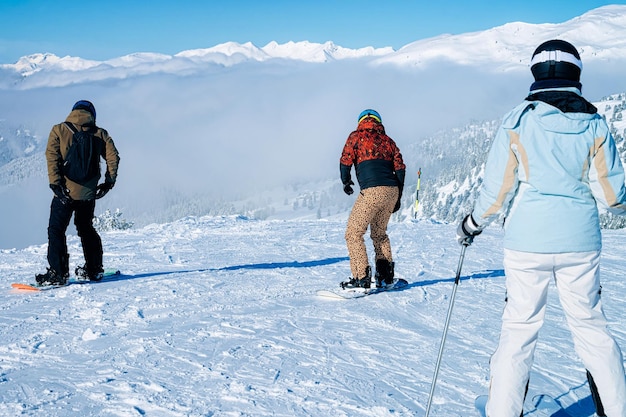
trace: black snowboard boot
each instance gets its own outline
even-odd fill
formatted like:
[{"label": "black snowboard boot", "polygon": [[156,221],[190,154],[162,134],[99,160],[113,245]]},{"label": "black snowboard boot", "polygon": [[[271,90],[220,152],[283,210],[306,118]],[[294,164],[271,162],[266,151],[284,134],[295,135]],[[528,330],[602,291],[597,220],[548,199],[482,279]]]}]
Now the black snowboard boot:
[{"label": "black snowboard boot", "polygon": [[103,279],[104,271],[102,267],[92,270],[88,269],[87,265],[81,266],[76,267],[75,272],[76,276],[81,280],[99,281]]},{"label": "black snowboard boot", "polygon": [[376,262],[376,271],[375,275],[376,281],[376,285],[378,288],[389,285],[393,284],[394,278],[394,262],[390,262],[385,259],[377,259]]},{"label": "black snowboard boot", "polygon": [[367,265],[366,272],[366,276],[362,278],[352,278],[348,281],[340,284],[342,288],[362,288],[369,289],[371,286],[371,267]]},{"label": "black snowboard boot", "polygon": [[60,286],[67,285],[68,275],[70,274],[57,274],[53,269],[48,268],[46,273],[42,274],[37,274],[35,278],[38,285],[41,286],[47,286],[51,285]]}]

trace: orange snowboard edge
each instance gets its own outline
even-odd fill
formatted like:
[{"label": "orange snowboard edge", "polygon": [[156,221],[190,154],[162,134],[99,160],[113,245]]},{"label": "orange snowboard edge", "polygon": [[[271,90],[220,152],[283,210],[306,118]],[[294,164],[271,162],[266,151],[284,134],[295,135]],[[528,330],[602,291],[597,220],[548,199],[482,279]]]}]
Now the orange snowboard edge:
[{"label": "orange snowboard edge", "polygon": [[41,291],[41,289],[29,284],[17,283],[12,283],[11,286],[16,289],[20,290],[35,291]]}]

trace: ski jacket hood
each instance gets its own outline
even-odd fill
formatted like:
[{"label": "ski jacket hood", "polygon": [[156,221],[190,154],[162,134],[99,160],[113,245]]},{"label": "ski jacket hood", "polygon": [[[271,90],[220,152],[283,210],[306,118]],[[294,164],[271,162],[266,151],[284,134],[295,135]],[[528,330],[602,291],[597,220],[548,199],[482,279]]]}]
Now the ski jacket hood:
[{"label": "ski jacket hood", "polygon": [[[61,167],[72,142],[73,133],[64,122],[53,126],[50,133],[45,153],[48,171],[49,183],[67,187],[73,200],[90,200],[95,199],[95,191],[101,176],[99,175],[85,184],[81,185],[70,180],[63,175]],[[90,112],[84,109],[71,110],[65,121],[72,123],[79,130],[89,130],[93,132],[95,137],[103,142],[101,157],[106,161],[106,169],[104,173],[105,181],[112,183],[116,182],[119,160],[119,154],[112,139],[106,130],[96,126],[93,116]]]},{"label": "ski jacket hood", "polygon": [[376,133],[381,135],[385,135],[385,130],[384,125],[380,122],[371,117],[367,117],[360,122],[359,122],[356,131],[363,132],[367,131]]},{"label": "ski jacket hood", "polygon": [[555,253],[599,250],[601,246],[598,205],[606,208],[616,214],[626,214],[626,192],[624,172],[618,152],[605,120],[595,112],[567,112],[536,98],[523,102],[505,116],[492,144],[486,164],[482,188],[471,215],[481,228],[501,215],[505,216],[505,248],[526,252]]}]

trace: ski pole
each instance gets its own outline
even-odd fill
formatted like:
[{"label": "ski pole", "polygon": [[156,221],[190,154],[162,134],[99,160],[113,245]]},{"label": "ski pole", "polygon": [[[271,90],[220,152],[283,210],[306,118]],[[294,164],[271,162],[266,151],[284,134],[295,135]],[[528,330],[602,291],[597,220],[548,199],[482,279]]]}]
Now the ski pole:
[{"label": "ski pole", "polygon": [[417,180],[416,195],[414,209],[414,219],[416,219],[419,202],[419,196],[421,177],[421,168],[419,168],[417,174]]},{"label": "ski pole", "polygon": [[443,352],[452,312],[456,293],[460,279],[461,271],[466,249],[470,242],[468,243],[463,243],[461,253],[459,260],[453,289],[449,305],[442,338],[439,351],[434,374],[431,386],[425,417],[428,417],[430,411],[437,378],[442,358]]}]

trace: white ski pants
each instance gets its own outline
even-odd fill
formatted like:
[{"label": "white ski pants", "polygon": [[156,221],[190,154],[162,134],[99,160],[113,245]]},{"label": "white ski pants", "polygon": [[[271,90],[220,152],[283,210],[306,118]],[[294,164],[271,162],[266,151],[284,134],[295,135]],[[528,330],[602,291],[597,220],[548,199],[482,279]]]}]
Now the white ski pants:
[{"label": "white ski pants", "polygon": [[499,344],[490,361],[490,379],[489,398],[486,408],[488,417],[519,417],[522,411],[526,387],[528,382],[538,335],[544,320],[549,283],[554,278],[560,301],[574,342],[576,352],[594,379],[607,417],[626,417],[626,382],[621,351],[607,328],[607,322],[601,306],[599,267],[600,251],[552,254],[530,253],[504,249],[507,300],[503,314]]}]

